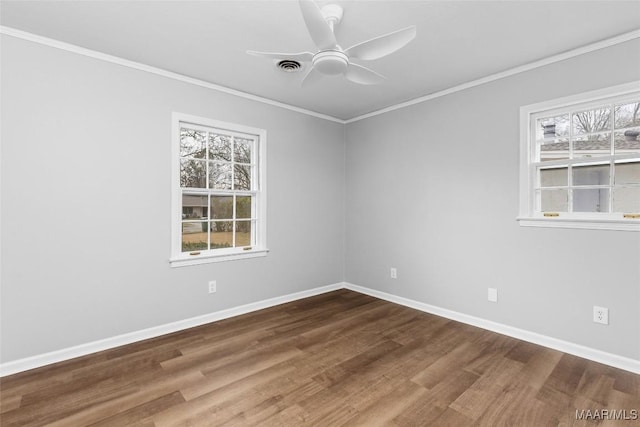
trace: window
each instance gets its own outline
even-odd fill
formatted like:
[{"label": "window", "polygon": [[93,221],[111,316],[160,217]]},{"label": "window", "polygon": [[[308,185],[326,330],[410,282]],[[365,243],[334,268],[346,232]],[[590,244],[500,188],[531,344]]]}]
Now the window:
[{"label": "window", "polygon": [[529,106],[521,107],[520,215],[520,225],[531,226],[605,229],[640,231],[640,81],[629,84]]},{"label": "window", "polygon": [[266,232],[265,161],[266,131],[259,129],[174,113],[173,117],[172,230],[172,247],[171,266],[178,266],[262,256],[266,255]]}]

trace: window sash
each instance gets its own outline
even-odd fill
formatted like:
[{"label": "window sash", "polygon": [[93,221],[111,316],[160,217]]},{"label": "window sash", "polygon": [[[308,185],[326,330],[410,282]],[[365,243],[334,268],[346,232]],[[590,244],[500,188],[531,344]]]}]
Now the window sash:
[{"label": "window sash", "polygon": [[[181,218],[182,237],[181,250],[182,254],[203,251],[217,251],[225,247],[212,248],[212,225],[218,223],[231,223],[231,240],[230,248],[242,248],[251,247],[255,244],[256,238],[255,232],[258,219],[256,215],[256,192],[246,192],[246,194],[218,193],[193,193],[187,190],[183,190],[183,196],[195,195],[196,196],[207,196],[206,203],[207,213],[206,218],[203,214],[200,218],[189,219]],[[206,249],[185,249],[185,240],[184,224],[207,224],[207,236]],[[218,218],[214,217],[213,203],[212,198],[217,196],[231,197],[231,216]],[[248,244],[238,246],[237,237],[238,232],[237,228],[238,223],[250,223],[250,232]],[[250,213],[248,217],[238,217],[237,206],[237,197],[250,197],[251,200]],[[183,209],[185,207],[183,201]]]},{"label": "window sash", "polygon": [[[266,255],[266,193],[265,186],[266,132],[262,130],[178,113],[174,113],[172,119],[173,123],[172,154],[173,161],[172,184],[172,235],[171,266],[178,266],[261,256]],[[186,159],[204,161],[206,166],[204,187],[182,187],[180,162]],[[205,155],[201,157],[182,156],[182,141],[181,132],[183,128],[204,133]],[[193,250],[183,249],[183,224],[206,224],[206,249]],[[206,215],[196,218],[183,218],[183,197],[186,195],[206,197]],[[221,135],[230,138],[230,160],[210,159],[209,144],[211,135]],[[214,163],[231,165],[231,188],[213,188],[209,167]],[[212,225],[228,221],[231,232],[231,247],[219,248],[212,248]],[[211,199],[216,196],[232,196],[232,218],[214,218]],[[246,188],[235,189],[237,184],[235,180],[236,166],[246,167],[250,168],[250,185]],[[239,219],[236,203],[238,197],[250,197],[251,203],[250,216]],[[236,157],[236,138],[249,142],[250,159]],[[238,243],[239,227],[250,226],[248,245],[245,240]],[[196,211],[204,212],[204,207]],[[201,235],[197,238],[204,242]]]},{"label": "window sash", "polygon": [[[614,192],[623,188],[639,188],[640,184],[632,183],[616,184],[616,166],[632,161],[640,161],[640,153],[616,152],[616,139],[625,131],[631,129],[637,130],[639,126],[625,122],[623,127],[615,127],[617,118],[614,114],[614,107],[624,104],[640,102],[640,81],[548,102],[527,106],[521,108],[520,201],[520,214],[518,218],[522,225],[539,225],[526,220],[542,220],[546,222],[560,221],[570,225],[572,218],[580,222],[575,228],[596,228],[640,230],[640,221],[628,218],[627,212],[615,212]],[[589,189],[602,189],[608,191],[608,200],[606,212],[574,212],[573,192]],[[592,132],[575,134],[573,123],[574,113],[600,109],[610,108],[608,124],[605,128]],[[558,216],[547,218],[541,210],[540,197],[544,190],[566,190],[569,196],[567,212],[558,212]],[[609,177],[608,182],[586,185],[573,184],[573,170],[579,167],[601,164],[608,165]],[[606,134],[609,144],[608,149],[591,157],[576,157],[575,142],[578,138]],[[545,136],[537,128],[544,118],[563,120],[562,116],[568,116],[568,123],[562,135]],[[566,184],[542,187],[540,179],[541,170],[566,168]],[[568,143],[568,152],[562,154],[562,145],[558,152],[558,157],[569,157],[547,160],[541,159],[542,144],[560,140]],[[608,220],[614,225],[601,226]],[[615,223],[631,223],[619,227]]]}]

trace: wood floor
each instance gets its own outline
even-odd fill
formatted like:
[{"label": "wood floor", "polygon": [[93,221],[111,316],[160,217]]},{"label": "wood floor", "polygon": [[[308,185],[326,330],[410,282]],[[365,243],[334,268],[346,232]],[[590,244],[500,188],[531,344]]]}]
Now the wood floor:
[{"label": "wood floor", "polygon": [[3,378],[0,383],[1,426],[63,425],[155,426],[183,425],[266,426],[373,426],[377,425],[404,426],[639,426],[640,420],[576,419],[576,410],[590,410],[593,419],[596,410],[626,410],[617,415],[633,419],[633,410],[640,410],[640,376],[525,342],[345,290],[340,290],[180,332]]}]

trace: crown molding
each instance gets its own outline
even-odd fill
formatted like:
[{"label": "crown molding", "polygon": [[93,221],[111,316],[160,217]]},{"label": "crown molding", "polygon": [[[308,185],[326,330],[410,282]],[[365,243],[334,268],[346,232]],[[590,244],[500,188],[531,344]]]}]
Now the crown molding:
[{"label": "crown molding", "polygon": [[572,58],[588,53],[640,38],[640,30],[635,30],[617,36],[571,50],[539,60],[471,81],[440,91],[381,109],[346,120],[345,123],[348,124],[396,110],[431,100],[501,79]]},{"label": "crown molding", "polygon": [[70,52],[103,61],[146,72],[179,81],[247,99],[296,112],[334,122],[345,124],[344,120],[335,117],[294,106],[223,86],[215,84],[202,80],[122,58],[53,39],[5,26],[0,26],[0,33],[9,36]]},{"label": "crown molding", "polygon": [[165,70],[64,42],[5,26],[0,26],[0,34],[6,35],[108,62],[158,75],[213,90],[315,117],[342,124],[348,124],[431,100],[518,74],[595,51],[640,38],[640,29],[626,33],[555,55],[449,88],[400,103],[345,120],[332,116],[320,113],[244,92]]}]

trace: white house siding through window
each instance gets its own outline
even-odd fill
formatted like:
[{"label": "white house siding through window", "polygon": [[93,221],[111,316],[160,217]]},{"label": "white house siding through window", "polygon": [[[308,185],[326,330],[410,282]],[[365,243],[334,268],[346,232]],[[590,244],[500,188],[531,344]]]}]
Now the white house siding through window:
[{"label": "white house siding through window", "polygon": [[591,212],[595,213],[624,212],[640,212],[640,109],[640,101],[608,104],[580,111],[574,111],[537,119],[535,132],[536,152],[539,174],[538,212]]}]

